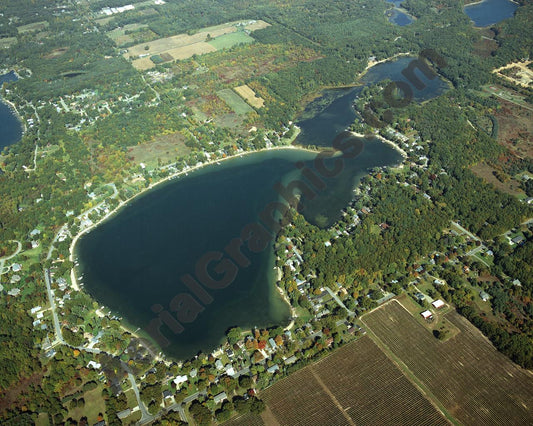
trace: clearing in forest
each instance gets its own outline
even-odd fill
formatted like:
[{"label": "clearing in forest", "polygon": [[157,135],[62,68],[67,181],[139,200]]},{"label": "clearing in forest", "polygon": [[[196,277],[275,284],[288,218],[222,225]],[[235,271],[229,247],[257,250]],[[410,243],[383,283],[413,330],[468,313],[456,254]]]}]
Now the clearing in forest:
[{"label": "clearing in forest", "polygon": [[172,161],[179,157],[185,156],[191,152],[190,148],[185,145],[186,139],[181,133],[176,132],[169,134],[163,134],[155,137],[153,141],[130,147],[128,151],[128,156],[132,157],[134,162],[137,164],[143,163],[151,167],[157,167],[160,160],[165,163]]},{"label": "clearing in forest", "polygon": [[246,85],[242,85],[235,88],[234,90],[245,100],[252,106],[256,108],[262,108],[264,105],[264,100],[260,97],[258,97],[254,91],[250,87]]},{"label": "clearing in forest", "polygon": [[228,105],[235,113],[239,115],[243,115],[249,112],[255,111],[238,95],[234,91],[230,89],[223,89],[217,92],[217,96],[224,100]]}]

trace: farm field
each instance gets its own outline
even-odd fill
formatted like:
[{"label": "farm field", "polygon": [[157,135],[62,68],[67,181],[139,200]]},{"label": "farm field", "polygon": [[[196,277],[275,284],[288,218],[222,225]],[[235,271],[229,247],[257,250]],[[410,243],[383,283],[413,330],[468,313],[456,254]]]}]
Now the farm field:
[{"label": "farm field", "polygon": [[208,42],[208,44],[212,46],[217,50],[221,50],[225,48],[230,48],[238,44],[245,43],[250,43],[254,42],[254,39],[244,32],[240,31],[237,32],[229,33],[218,37]]},{"label": "farm field", "polygon": [[268,410],[262,415],[265,424],[273,424],[272,416],[279,425],[336,424],[394,425],[403,424],[421,424],[444,425],[448,423],[438,411],[386,356],[370,338],[366,336],[341,348],[326,358],[291,375],[261,393],[260,397],[266,402]]},{"label": "farm field", "polygon": [[377,338],[380,343],[405,365],[409,372],[415,376],[459,422],[470,425],[533,424],[533,374],[517,366],[496,350],[476,328],[454,311],[449,312],[445,317],[460,330],[459,334],[445,342],[439,341],[427,330],[397,301],[393,301],[362,317],[362,321]]},{"label": "farm field", "polygon": [[219,91],[218,90],[217,95],[222,99],[223,99],[234,112],[239,115],[243,115],[249,112],[253,112],[253,109],[238,95],[234,91],[230,89],[223,89]]},{"label": "farm field", "polygon": [[304,368],[271,386],[259,395],[265,402],[279,424],[295,426],[300,425],[323,425],[327,424],[344,425],[351,424],[332,399],[324,390],[310,368]]},{"label": "farm field", "polygon": [[[150,59],[150,57],[157,56],[164,58],[165,62],[190,58],[194,55],[199,55],[212,52],[233,46],[240,43],[252,43],[254,39],[243,31],[238,31],[239,27],[259,29],[270,25],[263,21],[252,21],[248,24],[238,21],[211,27],[204,28],[193,34],[182,34],[141,43],[128,48],[128,50],[123,56],[127,59],[132,59],[132,65],[137,69],[142,71],[155,67],[155,65]],[[120,35],[113,34],[114,38]]]},{"label": "farm field", "polygon": [[106,32],[106,35],[113,40],[114,43],[119,46],[136,41],[135,40],[136,34],[130,34],[133,32],[143,30],[148,28],[148,25],[135,23],[122,26],[124,27],[119,28]]},{"label": "farm field", "polygon": [[224,423],[225,426],[262,426],[266,424],[262,419],[262,417],[249,413],[243,415],[237,416]]},{"label": "farm field", "polygon": [[242,85],[235,88],[234,90],[245,100],[252,106],[256,108],[262,108],[264,105],[264,100],[260,97],[258,97],[255,93],[250,87],[246,85]]}]

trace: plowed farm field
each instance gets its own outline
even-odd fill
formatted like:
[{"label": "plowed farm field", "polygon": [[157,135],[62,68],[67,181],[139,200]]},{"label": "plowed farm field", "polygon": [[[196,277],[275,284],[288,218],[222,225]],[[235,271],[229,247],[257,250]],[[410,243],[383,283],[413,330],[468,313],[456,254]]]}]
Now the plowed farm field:
[{"label": "plowed farm field", "polygon": [[369,337],[363,338],[345,346],[326,358],[293,374],[260,393],[260,397],[266,402],[268,409],[263,415],[263,419],[266,424],[274,424],[273,419],[264,416],[275,417],[275,422],[281,425],[353,425],[357,424],[374,425],[397,425],[401,424],[420,425],[444,425],[448,423],[441,414],[384,354]]},{"label": "plowed farm field", "polygon": [[496,350],[488,340],[469,322],[454,311],[447,313],[446,318],[461,331],[456,336],[444,342],[437,339],[426,329],[397,301],[393,301],[362,317],[364,323],[375,337],[376,341],[386,353],[390,351],[396,359],[399,359],[406,374],[412,374],[442,405],[448,413],[461,423],[471,425],[533,424],[533,376],[531,372],[520,368]]}]

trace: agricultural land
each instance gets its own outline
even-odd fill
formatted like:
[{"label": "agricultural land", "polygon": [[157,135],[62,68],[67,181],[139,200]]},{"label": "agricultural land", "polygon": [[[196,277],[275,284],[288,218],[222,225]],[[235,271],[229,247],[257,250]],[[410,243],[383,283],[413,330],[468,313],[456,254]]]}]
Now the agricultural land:
[{"label": "agricultural land", "polygon": [[461,331],[454,337],[444,342],[438,340],[424,327],[397,301],[393,301],[364,316],[361,320],[368,328],[379,346],[402,366],[406,374],[411,375],[441,403],[450,414],[461,423],[470,425],[505,424],[530,424],[533,420],[533,376],[530,371],[524,370],[514,364],[496,350],[478,330],[454,311],[449,312],[445,317]]},{"label": "agricultural land", "polygon": [[[239,21],[201,29],[193,34],[180,34],[173,36],[154,40],[129,47],[124,55],[125,59],[132,59],[132,65],[138,70],[142,71],[154,68],[156,64],[186,59],[191,57],[221,50],[242,43],[249,43],[255,41],[247,33],[270,26],[267,22],[253,20],[244,22]],[[108,34],[117,44],[126,42],[130,40],[122,30],[108,33]]]}]

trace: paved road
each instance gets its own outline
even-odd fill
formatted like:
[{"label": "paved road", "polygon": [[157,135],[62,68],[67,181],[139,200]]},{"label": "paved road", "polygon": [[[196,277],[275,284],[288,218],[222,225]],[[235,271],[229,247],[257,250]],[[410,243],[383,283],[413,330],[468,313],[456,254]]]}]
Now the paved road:
[{"label": "paved road", "polygon": [[328,287],[326,287],[326,291],[329,293],[339,306],[343,308],[351,315],[355,315],[355,312],[349,310],[335,293]]},{"label": "paved road", "polygon": [[138,424],[145,424],[153,421],[156,417],[148,413],[147,409],[141,399],[138,387],[136,383],[134,375],[128,370],[128,378],[135,394],[138,404],[140,410],[142,414],[141,418],[138,422]]},{"label": "paved road", "polygon": [[22,244],[19,241],[15,240],[9,240],[17,243],[17,249],[14,253],[9,256],[3,257],[0,260],[0,275],[1,275],[4,268],[5,261],[9,260],[13,258],[17,255],[18,255],[22,248]]},{"label": "paved road", "polygon": [[456,222],[453,222],[452,220],[452,224],[464,233],[471,237],[472,238],[478,241],[481,241],[479,237],[478,237],[474,234],[470,232],[466,229]]},{"label": "paved road", "polygon": [[54,326],[55,336],[55,343],[67,344],[63,338],[59,321],[58,316],[56,311],[56,307],[53,293],[51,287],[51,282],[50,273],[49,269],[45,268],[44,270],[44,274],[50,306],[51,308]]}]

